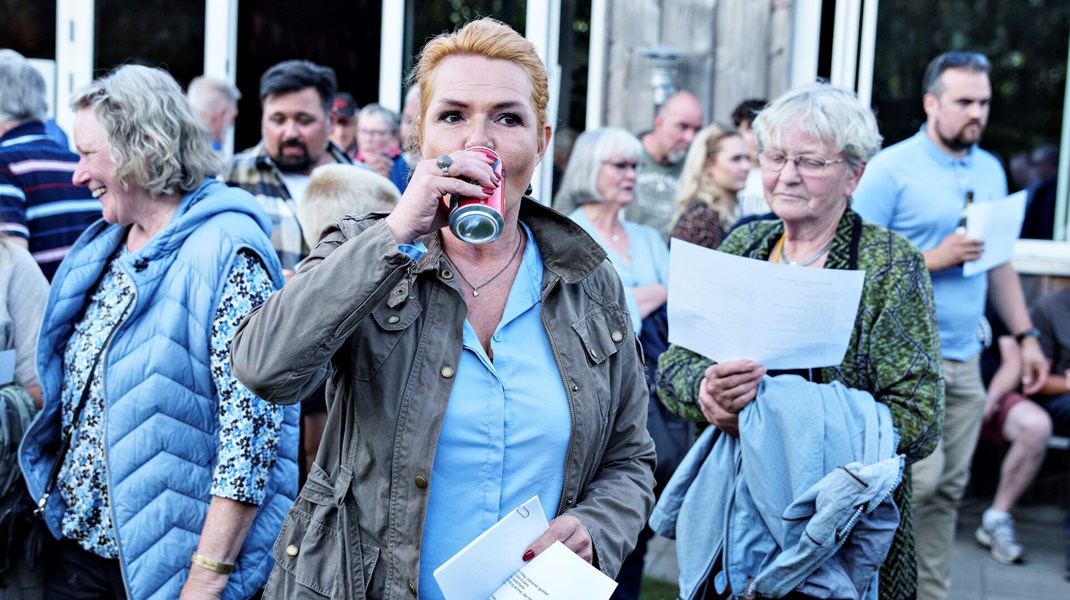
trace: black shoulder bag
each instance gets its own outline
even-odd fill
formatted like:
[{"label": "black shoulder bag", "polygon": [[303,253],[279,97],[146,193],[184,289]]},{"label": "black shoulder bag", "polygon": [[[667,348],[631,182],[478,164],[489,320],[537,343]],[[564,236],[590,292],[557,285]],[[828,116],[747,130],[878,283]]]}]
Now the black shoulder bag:
[{"label": "black shoulder bag", "polygon": [[73,436],[80,423],[80,417],[88,399],[90,386],[101,354],[98,354],[93,363],[70,425],[65,429],[56,457],[45,484],[44,494],[39,502],[34,502],[24,481],[20,478],[15,484],[14,489],[0,500],[0,564],[0,576],[10,572],[20,559],[32,572],[37,569],[45,553],[47,543],[53,539],[44,518],[44,511],[72,442]]}]

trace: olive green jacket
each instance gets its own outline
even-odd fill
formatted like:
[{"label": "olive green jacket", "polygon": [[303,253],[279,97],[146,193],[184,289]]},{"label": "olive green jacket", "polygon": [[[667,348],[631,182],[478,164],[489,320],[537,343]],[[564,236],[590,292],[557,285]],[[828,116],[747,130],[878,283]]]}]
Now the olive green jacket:
[{"label": "olive green jacket", "polygon": [[[869,391],[877,401],[889,406],[899,437],[898,449],[910,464],[932,453],[939,441],[944,415],[944,386],[938,332],[930,278],[921,253],[902,236],[879,226],[864,222],[848,208],[840,221],[824,269],[849,269],[854,254],[856,267],[866,272],[862,295],[848,349],[841,365],[815,370],[815,380],[825,382],[838,381],[851,388]],[[691,421],[706,422],[698,406],[698,387],[712,361],[675,345],[660,356],[658,370],[658,394],[662,402],[673,412]],[[909,597],[916,578],[910,503],[909,471],[894,496],[901,513],[901,524],[881,573],[881,598]],[[723,243],[719,251],[766,261],[784,231],[782,221],[754,221],[738,228]]]},{"label": "olive green jacket", "polygon": [[[329,419],[323,441],[309,478],[285,521],[275,548],[276,565],[264,597],[409,598],[416,594],[421,538],[436,444],[460,356],[466,307],[455,272],[444,256],[437,233],[421,237],[428,250],[418,262],[400,251],[381,215],[346,218],[335,224],[290,282],[243,322],[232,345],[234,372],[257,396],[282,405],[299,401],[326,378],[325,364],[334,367],[328,387]],[[572,426],[557,514],[572,514],[585,525],[593,541],[596,566],[612,578],[633,546],[652,507],[654,449],[646,429],[647,391],[641,357],[627,311],[622,285],[601,247],[570,220],[526,198],[519,216],[533,231],[544,261],[540,311],[568,398]]]}]

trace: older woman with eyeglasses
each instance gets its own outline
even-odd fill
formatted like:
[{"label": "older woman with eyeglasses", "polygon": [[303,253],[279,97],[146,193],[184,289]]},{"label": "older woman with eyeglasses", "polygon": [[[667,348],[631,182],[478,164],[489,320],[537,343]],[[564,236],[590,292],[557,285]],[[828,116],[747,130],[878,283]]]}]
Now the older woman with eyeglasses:
[{"label": "older woman with eyeglasses", "polygon": [[[875,401],[888,406],[898,437],[898,450],[910,464],[931,453],[938,441],[943,412],[943,388],[939,346],[931,285],[921,254],[906,239],[881,227],[865,222],[851,209],[851,196],[870,158],[879,148],[881,139],[872,112],[849,92],[822,84],[787,93],[761,111],[754,123],[766,199],[778,219],[748,223],[730,234],[719,249],[724,252],[796,268],[863,270],[865,280],[851,340],[842,365],[796,372],[813,383],[836,383],[869,393]],[[659,364],[659,395],[670,410],[695,421],[707,422],[726,433],[744,440],[748,432],[739,428],[739,412],[757,397],[760,381],[772,372],[751,360],[732,360],[715,363],[674,345],[662,355]],[[893,497],[902,515],[886,560],[880,568],[879,589],[881,598],[911,598],[916,584],[908,471]],[[745,582],[733,581],[728,583],[732,593],[740,593]],[[706,597],[719,597],[710,585]]]},{"label": "older woman with eyeglasses", "polygon": [[569,216],[595,239],[605,249],[628,291],[628,308],[636,331],[640,331],[642,321],[665,303],[667,296],[668,248],[654,228],[623,220],[620,216],[621,210],[633,202],[638,160],[642,150],[641,142],[632,134],[622,129],[607,127],[585,132],[578,137],[573,147],[559,191],[554,202],[555,206],[578,206]]}]

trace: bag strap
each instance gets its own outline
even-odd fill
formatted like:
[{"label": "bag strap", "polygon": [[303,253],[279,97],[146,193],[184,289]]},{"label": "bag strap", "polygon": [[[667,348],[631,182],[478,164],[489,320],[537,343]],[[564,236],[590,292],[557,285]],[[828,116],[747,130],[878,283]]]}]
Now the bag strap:
[{"label": "bag strap", "polygon": [[95,357],[89,371],[89,375],[87,379],[80,398],[75,408],[70,425],[63,432],[63,437],[54,462],[50,470],[45,486],[44,493],[38,504],[35,514],[42,516],[52,490],[56,482],[63,463],[71,445],[74,434],[80,425],[79,421],[83,410],[87,402],[96,367],[103,352],[103,348]]}]

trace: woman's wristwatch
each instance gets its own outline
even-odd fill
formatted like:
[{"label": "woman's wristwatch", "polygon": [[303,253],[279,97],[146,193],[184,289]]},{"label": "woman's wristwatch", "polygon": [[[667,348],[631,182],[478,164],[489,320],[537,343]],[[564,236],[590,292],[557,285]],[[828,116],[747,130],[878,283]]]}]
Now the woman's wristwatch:
[{"label": "woman's wristwatch", "polygon": [[1034,326],[1014,335],[1015,340],[1020,344],[1028,337],[1036,338],[1040,338],[1040,331]]}]

